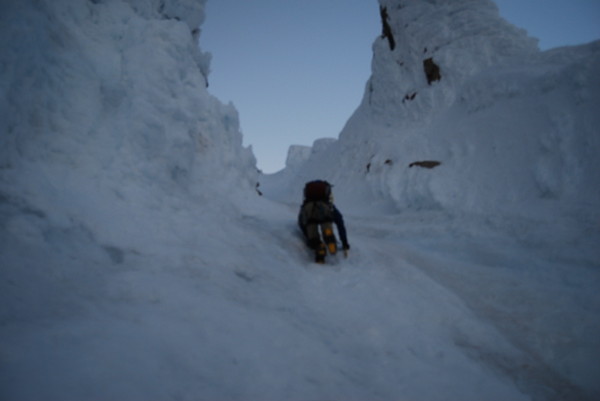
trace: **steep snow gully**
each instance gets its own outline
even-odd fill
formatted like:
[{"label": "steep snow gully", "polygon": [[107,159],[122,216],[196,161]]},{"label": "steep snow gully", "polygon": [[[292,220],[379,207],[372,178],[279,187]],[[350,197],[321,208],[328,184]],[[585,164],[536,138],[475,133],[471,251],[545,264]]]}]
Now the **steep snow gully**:
[{"label": "steep snow gully", "polygon": [[[370,399],[523,399],[548,400],[593,399],[597,391],[595,383],[598,372],[593,361],[598,355],[598,341],[594,339],[600,326],[594,314],[600,305],[594,292],[598,289],[598,273],[594,266],[597,254],[582,255],[580,250],[557,248],[555,242],[543,240],[543,232],[553,229],[553,224],[534,221],[455,214],[439,211],[408,212],[367,216],[349,213],[346,217],[352,248],[348,260],[338,255],[325,266],[307,264],[308,255],[302,246],[293,252],[292,262],[301,277],[295,278],[307,294],[300,299],[325,316],[330,332],[321,334],[330,339],[335,355],[357,358],[347,362],[357,370],[368,390],[364,393],[354,390],[339,398]],[[282,224],[293,232],[297,203],[288,202]],[[575,242],[584,249],[592,249],[595,239],[578,238]],[[516,230],[539,230],[538,235],[528,234],[526,240]],[[278,188],[270,185],[266,176],[266,195]],[[296,239],[281,231],[287,245]]]},{"label": "steep snow gully", "polygon": [[[245,198],[240,213],[225,208],[212,211],[222,218],[199,216],[197,204],[170,206],[166,213],[154,210],[142,216],[156,232],[136,232],[136,242],[105,242],[84,227],[67,229],[50,225],[43,216],[28,213],[6,214],[10,232],[2,232],[2,367],[2,396],[7,400],[62,399],[275,399],[308,400],[328,399],[409,400],[593,400],[597,393],[598,273],[588,257],[556,249],[555,244],[524,243],[514,237],[514,225],[500,219],[453,216],[440,211],[371,216],[345,214],[352,247],[349,258],[331,258],[326,266],[313,264],[295,228],[296,205]],[[520,229],[534,228],[520,222]]]},{"label": "steep snow gully", "polygon": [[[11,1],[0,2],[0,354],[0,400],[50,400],[461,400],[600,400],[600,239],[598,173],[599,43],[539,53],[532,38],[501,20],[491,0],[382,1],[395,50],[384,37],[375,39],[373,69],[362,103],[337,139],[319,139],[312,148],[291,147],[286,170],[274,175],[259,175],[251,150],[243,147],[236,109],[211,96],[205,86],[210,58],[196,46],[205,1],[183,0]],[[305,180],[324,177],[335,184],[336,203],[345,216],[351,247],[349,257],[330,257],[326,265],[314,265],[295,224]],[[423,41],[433,41],[425,56],[441,67],[441,80],[423,77]],[[407,167],[417,160],[442,161],[432,170]]]}]

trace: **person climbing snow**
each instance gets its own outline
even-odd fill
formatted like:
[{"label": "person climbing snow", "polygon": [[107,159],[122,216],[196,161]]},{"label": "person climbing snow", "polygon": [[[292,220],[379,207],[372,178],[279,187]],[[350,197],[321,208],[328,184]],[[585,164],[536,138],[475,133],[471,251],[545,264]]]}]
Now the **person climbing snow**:
[{"label": "person climbing snow", "polygon": [[333,229],[333,222],[336,226],[341,240],[345,256],[350,248],[347,238],[346,231],[342,215],[333,203],[333,199],[331,191],[332,185],[326,181],[321,180],[311,181],[306,183],[304,189],[304,200],[298,216],[298,224],[306,240],[307,246],[315,251],[315,261],[318,263],[324,263],[327,250],[332,255],[337,254],[337,241]]}]

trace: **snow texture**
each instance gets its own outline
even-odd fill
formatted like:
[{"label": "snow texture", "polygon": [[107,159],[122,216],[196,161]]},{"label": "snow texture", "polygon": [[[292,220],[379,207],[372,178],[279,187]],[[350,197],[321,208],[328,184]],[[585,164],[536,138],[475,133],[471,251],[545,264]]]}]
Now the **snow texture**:
[{"label": "snow texture", "polygon": [[[236,109],[222,104],[206,91],[210,56],[197,48],[205,1],[179,0],[8,0],[0,5],[0,394],[1,400],[271,400],[592,400],[600,398],[600,320],[600,188],[598,117],[600,42],[539,53],[534,39],[501,19],[494,4],[486,0],[382,1],[395,46],[384,36],[374,41],[373,74],[366,86],[364,99],[338,138],[317,140],[312,148],[291,146],[286,169],[275,175],[259,176],[251,150],[243,147]],[[326,266],[314,265],[294,223],[304,182],[315,177],[330,180],[347,226],[351,248],[348,258],[330,255]]]},{"label": "snow texture", "polygon": [[[319,174],[349,191],[348,195],[337,190],[337,195],[355,199],[358,184],[364,197],[372,197],[371,202],[383,203],[395,210],[434,210],[528,217],[567,216],[586,223],[600,221],[600,162],[596,155],[600,147],[600,116],[595,110],[600,102],[600,77],[595,72],[600,66],[600,42],[539,52],[535,40],[500,18],[496,6],[490,1],[475,0],[441,1],[418,2],[382,1],[395,43],[393,51],[386,37],[379,38],[374,42],[373,73],[367,84],[362,102],[341,133],[339,141],[326,151],[316,154],[302,166],[284,174],[297,177],[288,184],[290,198],[303,180]],[[425,61],[430,59],[437,66],[439,79],[428,82]],[[408,168],[417,161],[438,161],[440,165],[434,169]]]}]

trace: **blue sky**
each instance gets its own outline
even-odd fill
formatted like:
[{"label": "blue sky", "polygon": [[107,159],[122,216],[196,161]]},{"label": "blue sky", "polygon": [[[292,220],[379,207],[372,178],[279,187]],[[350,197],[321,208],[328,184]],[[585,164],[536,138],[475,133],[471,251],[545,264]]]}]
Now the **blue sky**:
[{"label": "blue sky", "polygon": [[[381,31],[378,2],[374,0],[255,0],[251,1],[229,0],[208,0],[200,42],[202,50],[212,53],[209,91],[225,103],[232,102],[238,110],[245,145],[252,145],[260,169],[267,173],[272,173],[284,167],[288,147],[293,144],[310,145],[316,138],[337,137],[345,123],[360,103],[365,84],[370,75],[371,45]],[[497,0],[501,15],[515,25],[527,30],[530,35],[540,39],[541,50],[560,46],[584,43],[600,38],[600,0]]]}]

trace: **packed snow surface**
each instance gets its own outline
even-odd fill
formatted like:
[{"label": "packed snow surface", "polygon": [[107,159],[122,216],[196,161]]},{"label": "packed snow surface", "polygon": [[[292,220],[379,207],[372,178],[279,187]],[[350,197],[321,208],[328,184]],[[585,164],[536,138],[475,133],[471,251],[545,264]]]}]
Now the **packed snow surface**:
[{"label": "packed snow surface", "polygon": [[[210,56],[197,48],[205,2],[175,0],[13,1],[0,5],[0,351],[0,400],[277,400],[592,400],[600,398],[600,258],[599,171],[599,43],[539,53],[534,39],[500,19],[494,4],[486,0],[443,0],[416,2],[381,0],[396,47],[385,37],[374,40],[373,72],[362,103],[338,138],[318,140],[312,148],[292,146],[285,171],[269,176],[259,176],[251,150],[243,148],[236,109],[218,102],[206,89]],[[295,224],[304,181],[322,177],[334,183],[335,202],[344,215],[351,247],[348,256],[329,256],[326,265],[314,265]],[[423,61],[432,58],[442,78],[427,83]]]}]

